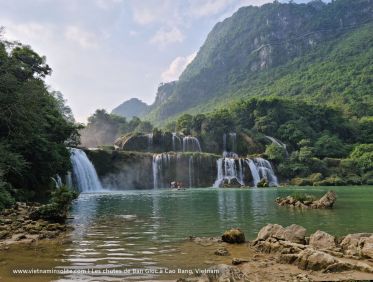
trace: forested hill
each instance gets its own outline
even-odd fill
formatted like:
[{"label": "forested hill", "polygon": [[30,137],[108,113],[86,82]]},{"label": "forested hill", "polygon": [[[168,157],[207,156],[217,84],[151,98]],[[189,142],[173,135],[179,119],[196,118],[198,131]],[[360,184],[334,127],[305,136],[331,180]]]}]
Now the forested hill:
[{"label": "forested hill", "polygon": [[[231,17],[215,25],[194,60],[186,69],[176,83],[170,84],[166,94],[161,90],[162,100],[156,98],[156,102],[150,108],[147,118],[157,123],[164,122],[186,112],[193,113],[206,112],[232,101],[249,97],[286,96],[326,104],[333,104],[343,108],[346,113],[360,117],[373,115],[372,91],[373,87],[373,0],[337,0],[327,4],[317,0],[306,4],[282,4],[277,2],[257,7],[242,7]],[[166,83],[162,88],[168,87]]]},{"label": "forested hill", "polygon": [[112,114],[114,114],[125,117],[129,119],[133,118],[134,116],[141,117],[147,113],[148,109],[148,105],[140,100],[136,98],[131,99],[124,102],[120,105],[112,110]]}]

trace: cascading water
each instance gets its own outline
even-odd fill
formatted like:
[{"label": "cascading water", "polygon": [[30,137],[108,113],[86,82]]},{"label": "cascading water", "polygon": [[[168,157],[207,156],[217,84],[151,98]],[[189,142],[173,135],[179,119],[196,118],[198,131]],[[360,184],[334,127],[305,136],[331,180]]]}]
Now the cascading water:
[{"label": "cascading water", "polygon": [[235,153],[236,149],[236,142],[237,134],[235,133],[229,133],[229,145],[227,142],[227,135],[225,132],[223,135],[223,157],[226,158],[237,158],[239,157],[237,153]]},{"label": "cascading water", "polygon": [[278,181],[278,180],[269,161],[266,160],[262,158],[255,158],[254,161],[258,172],[261,178],[265,178],[269,183],[269,186],[279,186]]},{"label": "cascading water", "polygon": [[249,167],[253,178],[254,187],[257,187],[258,182],[259,183],[261,178],[260,177],[259,172],[256,165],[255,164],[252,159],[246,159],[245,161]]},{"label": "cascading water", "polygon": [[93,165],[86,155],[84,151],[76,148],[70,148],[70,153],[71,153],[70,157],[73,169],[73,174],[76,185],[79,191],[84,192],[95,192],[103,190],[102,186],[99,179],[95,169]]},{"label": "cascading water", "polygon": [[162,154],[157,154],[153,155],[152,170],[153,168],[153,188],[156,189],[159,187],[160,174],[159,172],[161,168],[162,170]]},{"label": "cascading water", "polygon": [[194,151],[200,152],[202,151],[201,148],[199,140],[195,137],[189,136],[184,136],[182,142],[183,140],[183,152],[196,152]]},{"label": "cascading water", "polygon": [[172,156],[170,154],[166,153],[163,153],[159,154],[154,154],[153,157],[152,170],[153,168],[153,188],[155,189],[162,188],[166,187],[166,185],[164,177],[165,172],[170,166]]},{"label": "cascading water", "polygon": [[231,145],[231,150],[232,152],[236,152],[237,150],[237,144],[236,142],[237,138],[237,134],[235,133],[229,133]]},{"label": "cascading water", "polygon": [[53,182],[54,180],[55,186],[57,189],[58,189],[62,187],[63,185],[62,180],[60,176],[60,175],[57,174],[55,178],[52,177]]},{"label": "cascading water", "polygon": [[[173,134],[172,132],[172,147],[174,152],[178,151],[178,148],[179,146],[180,149],[181,145],[181,140],[179,136],[176,135],[178,134],[174,132]],[[178,146],[177,148],[177,143],[178,145]]]},{"label": "cascading water", "polygon": [[265,135],[265,137],[271,141],[273,143],[278,146],[283,148],[285,151],[287,157],[289,154],[287,150],[287,145],[284,143],[273,137]]},{"label": "cascading water", "polygon": [[194,165],[193,160],[193,156],[190,156],[188,164],[189,178],[189,186],[190,188],[193,187],[194,170],[193,169]]},{"label": "cascading water", "polygon": [[[242,160],[240,159],[224,157],[217,160],[216,164],[217,166],[217,177],[215,182],[212,186],[216,188],[220,187],[227,181],[229,185],[232,181],[232,180],[236,180],[240,185],[244,185],[243,176],[243,171]],[[238,169],[236,163],[236,162],[238,162]]]},{"label": "cascading water", "polygon": [[146,134],[146,135],[148,139],[148,151],[151,151],[153,146],[153,133],[148,133],[150,134]]},{"label": "cascading water", "polygon": [[[224,184],[230,184],[234,179],[238,182],[233,185],[241,184],[239,185],[245,185],[245,178],[244,173],[245,165],[249,167],[252,177],[255,188],[263,177],[268,181],[270,186],[278,186],[278,181],[276,176],[269,161],[262,158],[255,158],[254,160],[242,158],[241,159],[235,151],[237,148],[237,133],[229,133],[229,136],[225,132],[223,135],[223,158],[218,159],[216,163],[217,169],[217,176],[213,187],[220,187]],[[281,143],[272,137],[265,136],[280,146],[286,149],[286,145]],[[230,138],[227,140],[227,136]]]}]

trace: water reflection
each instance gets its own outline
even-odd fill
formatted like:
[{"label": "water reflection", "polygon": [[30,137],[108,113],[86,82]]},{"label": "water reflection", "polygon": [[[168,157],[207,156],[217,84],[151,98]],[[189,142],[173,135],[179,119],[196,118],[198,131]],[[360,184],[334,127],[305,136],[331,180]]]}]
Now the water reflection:
[{"label": "water reflection", "polygon": [[[190,235],[199,236],[217,236],[230,227],[240,227],[246,234],[249,239],[253,239],[261,227],[268,223],[277,223],[285,226],[295,223],[305,226],[311,232],[320,229],[339,235],[354,232],[373,232],[373,224],[371,213],[373,200],[369,195],[370,189],[362,187],[356,190],[345,188],[337,188],[338,201],[333,210],[302,210],[277,206],[274,202],[277,196],[287,196],[293,190],[285,189],[191,189],[184,191],[156,190],[142,191],[129,191],[95,194],[82,194],[74,205],[72,212],[76,229],[71,233],[72,243],[64,250],[61,265],[67,264],[75,269],[112,269],[156,267],[171,267],[176,259],[180,259],[178,253],[178,243]],[[307,192],[320,197],[328,188],[308,188]],[[73,280],[77,278],[70,275],[64,278]],[[88,275],[85,280],[91,280]]]}]

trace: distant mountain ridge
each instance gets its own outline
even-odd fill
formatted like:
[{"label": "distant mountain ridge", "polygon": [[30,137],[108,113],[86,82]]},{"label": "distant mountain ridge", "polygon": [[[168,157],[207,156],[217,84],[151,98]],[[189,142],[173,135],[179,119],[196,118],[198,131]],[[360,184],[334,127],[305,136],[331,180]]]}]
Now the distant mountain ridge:
[{"label": "distant mountain ridge", "polygon": [[132,98],[132,99],[126,101],[121,104],[117,107],[113,109],[111,113],[114,114],[125,117],[128,119],[130,119],[135,116],[138,117],[143,117],[149,111],[149,107],[147,104],[136,98]]},{"label": "distant mountain ridge", "polygon": [[373,115],[373,105],[371,89],[373,89],[372,71],[373,59],[373,0],[337,0],[327,4],[316,0],[306,4],[282,4],[277,2],[257,7],[252,6],[240,8],[234,15],[215,25],[195,58],[181,75],[179,81],[161,85],[158,91],[155,103],[149,107],[144,117],[156,123],[164,123],[184,113],[197,113],[210,111],[218,107],[223,107],[230,102],[260,96],[281,96],[310,101],[316,103],[337,105],[357,116]]}]

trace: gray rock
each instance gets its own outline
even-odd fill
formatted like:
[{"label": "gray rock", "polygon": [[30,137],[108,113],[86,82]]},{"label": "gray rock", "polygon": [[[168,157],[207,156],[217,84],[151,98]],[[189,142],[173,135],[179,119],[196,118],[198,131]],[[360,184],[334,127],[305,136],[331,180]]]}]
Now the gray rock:
[{"label": "gray rock", "polygon": [[318,200],[313,202],[311,205],[312,208],[316,208],[320,209],[325,208],[332,208],[336,200],[336,193],[333,191],[328,191],[323,197]]},{"label": "gray rock", "polygon": [[225,248],[221,248],[217,249],[214,253],[215,255],[222,256],[228,256],[230,255],[229,251]]},{"label": "gray rock", "polygon": [[361,256],[361,249],[363,245],[365,240],[373,235],[373,234],[367,233],[358,233],[354,234],[350,234],[345,237],[340,244],[340,246],[346,255],[355,256]]},{"label": "gray rock", "polygon": [[248,260],[239,258],[233,258],[232,261],[232,265],[240,265],[240,264],[248,262]]},{"label": "gray rock", "polygon": [[361,255],[364,257],[373,258],[373,235],[367,238],[363,241],[363,246],[361,250]]},{"label": "gray rock", "polygon": [[335,237],[323,231],[318,230],[313,234],[310,237],[310,243],[309,241],[310,246],[311,246],[317,249],[332,249],[336,247],[335,239],[337,239]]},{"label": "gray rock", "polygon": [[315,270],[317,271],[325,269],[330,266],[338,262],[337,259],[330,255],[326,253],[312,249],[307,249],[299,253],[298,257],[295,262],[296,266],[297,264],[299,268],[306,270]]},{"label": "gray rock", "polygon": [[259,232],[257,236],[256,241],[269,239],[267,238],[271,237],[275,237],[273,236],[278,233],[283,232],[284,227],[280,225],[276,224],[269,224],[265,226],[259,231]]},{"label": "gray rock", "polygon": [[294,224],[292,224],[284,229],[283,235],[283,239],[285,240],[293,243],[304,244],[305,242],[306,229],[304,227]]}]

